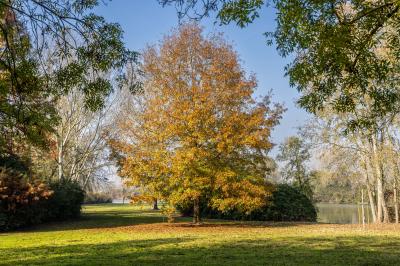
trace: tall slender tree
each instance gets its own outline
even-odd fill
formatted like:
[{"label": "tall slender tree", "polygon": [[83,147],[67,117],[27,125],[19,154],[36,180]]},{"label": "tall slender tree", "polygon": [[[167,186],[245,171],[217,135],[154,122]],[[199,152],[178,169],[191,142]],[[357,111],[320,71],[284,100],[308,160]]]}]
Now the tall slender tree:
[{"label": "tall slender tree", "polygon": [[311,173],[307,165],[311,157],[309,145],[303,141],[300,137],[295,136],[291,136],[286,139],[279,147],[279,152],[277,156],[277,160],[285,163],[281,171],[283,178],[292,183],[296,186],[300,188],[308,197],[312,199],[313,193],[310,180],[311,178]]}]

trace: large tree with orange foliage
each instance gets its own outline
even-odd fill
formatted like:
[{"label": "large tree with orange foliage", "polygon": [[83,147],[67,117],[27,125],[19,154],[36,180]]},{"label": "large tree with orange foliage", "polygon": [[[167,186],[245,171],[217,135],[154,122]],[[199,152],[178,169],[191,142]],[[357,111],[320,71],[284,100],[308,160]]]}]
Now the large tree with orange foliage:
[{"label": "large tree with orange foliage", "polygon": [[200,27],[195,24],[185,24],[171,34],[165,37],[160,45],[148,48],[144,53],[144,69],[146,77],[145,92],[134,99],[130,104],[129,110],[117,124],[119,129],[118,137],[111,141],[112,148],[120,155],[121,174],[133,185],[142,187],[159,197],[163,197],[173,204],[192,201],[194,206],[194,223],[200,222],[199,201],[206,196],[211,207],[224,211],[235,209],[244,212],[249,212],[264,205],[269,192],[266,177],[272,163],[267,155],[273,145],[270,140],[271,130],[279,121],[284,108],[279,104],[272,105],[269,95],[258,102],[251,97],[257,85],[255,77],[248,77],[241,67],[236,53],[220,34],[205,38]]}]

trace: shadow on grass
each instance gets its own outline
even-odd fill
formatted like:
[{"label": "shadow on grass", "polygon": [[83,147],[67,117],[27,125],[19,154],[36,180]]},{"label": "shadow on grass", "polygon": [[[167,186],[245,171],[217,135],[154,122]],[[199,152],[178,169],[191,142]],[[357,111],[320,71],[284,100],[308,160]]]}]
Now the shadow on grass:
[{"label": "shadow on grass", "polygon": [[111,228],[136,225],[142,224],[161,223],[166,221],[159,211],[141,210],[131,210],[127,209],[127,210],[93,212],[83,213],[81,217],[77,219],[58,222],[52,222],[26,228],[20,231],[28,231],[43,232],[47,231],[70,230],[88,229]]},{"label": "shadow on grass", "polygon": [[398,237],[369,237],[365,236],[349,237],[291,237],[275,239],[225,239],[225,241],[216,241],[191,237],[160,238],[156,239],[123,241],[103,244],[75,244],[60,246],[45,245],[32,248],[6,249],[1,250],[5,255],[5,259],[0,264],[9,265],[400,265],[400,242]]},{"label": "shadow on grass", "polygon": [[[138,225],[143,224],[150,224],[167,222],[166,218],[161,212],[147,209],[139,209],[129,206],[131,205],[111,204],[103,204],[101,205],[86,205],[85,210],[80,218],[74,220],[70,220],[58,222],[54,222],[37,225],[21,229],[15,232],[39,232],[62,231],[69,230],[90,229],[113,228]],[[191,217],[176,217],[176,223],[169,226],[174,227],[180,227],[184,228],[197,227],[252,227],[291,227],[301,225],[313,225],[316,223],[284,222],[243,221],[235,221],[215,219],[204,219],[204,224],[196,225],[190,223],[192,219]]]},{"label": "shadow on grass", "polygon": [[[246,228],[263,228],[270,227],[268,228],[289,227],[300,226],[311,225],[315,225],[319,223],[305,222],[283,222],[261,221],[241,221],[231,220],[209,219],[205,219],[203,223],[198,224],[188,223],[179,223],[171,224],[170,227],[193,228],[211,227],[209,228],[221,227]],[[190,216],[188,220],[191,220]]]},{"label": "shadow on grass", "polygon": [[[111,212],[107,212],[92,214],[84,214],[79,219],[60,222],[47,223],[22,229],[21,231],[26,231],[43,232],[65,230],[95,229],[108,228],[114,228],[128,226],[133,226],[143,224],[167,223],[167,219],[158,212],[156,211],[145,211],[140,211],[119,212],[117,213]],[[282,227],[289,227],[309,225],[314,225],[317,223],[287,222],[273,222],[251,221],[240,221],[222,220],[206,219],[200,224],[195,224],[191,223],[192,219],[191,217],[176,217],[175,223],[168,224],[169,227],[182,228],[214,228],[218,227],[241,228],[256,228],[269,227],[273,228]]]},{"label": "shadow on grass", "polygon": [[[214,220],[207,220],[204,224],[197,226],[186,223],[172,224],[167,227],[205,227],[200,235],[194,230],[174,230],[153,232],[144,230],[120,231],[106,230],[77,232],[70,238],[69,232],[42,235],[39,243],[27,239],[28,246],[11,246],[0,248],[0,265],[156,265],[400,265],[400,236],[359,234],[353,235],[308,233],[305,227],[294,236],[292,231],[287,235],[282,230],[254,231],[256,232],[236,230],[219,231],[214,235],[211,229],[208,235],[208,227],[292,227],[298,225],[315,225],[311,223],[287,223],[245,222]],[[83,217],[79,220],[44,225],[28,229],[37,232],[58,231],[96,228],[96,229],[159,223],[165,221],[159,212],[120,206],[107,205],[86,207]],[[94,243],[82,243],[85,241],[92,242],[92,234],[105,234]],[[24,236],[18,235],[18,241],[25,241]],[[184,218],[177,221],[189,221],[190,218]]]}]

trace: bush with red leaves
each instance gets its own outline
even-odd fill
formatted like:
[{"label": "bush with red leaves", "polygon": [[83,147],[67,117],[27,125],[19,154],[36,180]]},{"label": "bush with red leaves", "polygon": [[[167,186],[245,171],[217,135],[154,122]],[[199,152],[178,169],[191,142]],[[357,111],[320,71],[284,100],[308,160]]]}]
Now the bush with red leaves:
[{"label": "bush with red leaves", "polygon": [[25,175],[17,171],[8,168],[0,167],[0,230],[6,230],[32,224],[39,223],[43,220],[45,213],[40,211],[42,203],[52,196],[53,192],[48,185],[37,179],[33,179],[29,180]]}]

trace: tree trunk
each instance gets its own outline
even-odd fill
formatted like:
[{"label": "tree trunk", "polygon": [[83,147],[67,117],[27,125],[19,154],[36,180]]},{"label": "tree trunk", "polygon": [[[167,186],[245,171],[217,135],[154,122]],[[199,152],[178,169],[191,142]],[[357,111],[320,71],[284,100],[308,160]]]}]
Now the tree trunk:
[{"label": "tree trunk", "polygon": [[396,180],[394,180],[393,198],[394,203],[395,215],[395,223],[399,223],[399,215],[398,208],[397,197],[397,193]]},{"label": "tree trunk", "polygon": [[366,178],[366,184],[369,201],[371,210],[373,223],[376,223],[377,219],[377,217],[375,201],[374,195],[373,195],[370,183],[369,175],[368,173],[367,160],[364,160],[364,167]]},{"label": "tree trunk", "polygon": [[383,166],[381,160],[379,166],[380,168],[380,172],[382,176],[381,178],[382,186],[382,202],[381,200],[382,205],[383,215],[383,221],[384,223],[388,223],[390,222],[388,209],[387,207],[385,195],[384,175]]},{"label": "tree trunk", "polygon": [[[397,198],[397,179],[400,175],[399,162],[398,156],[397,156],[396,152],[389,157],[392,159],[392,163],[395,170],[395,173],[393,179],[393,199],[395,215],[395,223],[399,223],[399,216]],[[393,137],[388,134],[388,138],[393,150],[395,147],[395,141]]]},{"label": "tree trunk", "polygon": [[383,196],[383,190],[382,183],[380,178],[377,178],[377,223],[381,223],[383,219],[383,208],[382,210],[383,202],[382,204]]},{"label": "tree trunk", "polygon": [[377,219],[377,216],[375,204],[375,200],[369,183],[367,183],[367,191],[370,205],[371,209],[373,223],[376,223]]},{"label": "tree trunk", "polygon": [[378,153],[376,140],[376,136],[372,135],[372,144],[373,160],[374,162],[373,167],[375,171],[376,178],[377,198],[377,218],[376,223],[381,223],[383,220],[383,215],[385,203],[384,202],[383,181],[383,174],[381,171],[380,162]]},{"label": "tree trunk", "polygon": [[361,192],[361,200],[362,216],[362,224],[364,228],[365,222],[365,218],[364,203],[364,189],[362,189]]},{"label": "tree trunk", "polygon": [[384,167],[382,158],[383,154],[382,152],[383,147],[385,144],[385,128],[380,129],[379,148],[379,154],[378,160],[381,177],[382,187],[382,206],[384,218],[384,223],[389,223],[390,221],[389,214],[386,202],[385,193],[385,178]]},{"label": "tree trunk", "polygon": [[159,210],[158,205],[158,200],[156,199],[154,199],[153,204],[153,210]]},{"label": "tree trunk", "polygon": [[388,223],[390,222],[388,208],[387,208],[385,200],[382,201],[383,205],[382,207],[383,209],[384,219],[384,223]]},{"label": "tree trunk", "polygon": [[196,198],[195,200],[194,198],[193,214],[193,223],[195,224],[199,224],[201,221],[200,217],[200,213],[199,198]]},{"label": "tree trunk", "polygon": [[59,140],[58,155],[58,177],[60,181],[63,177],[63,143],[62,139]]}]

